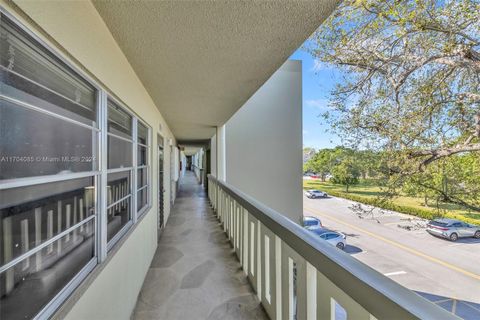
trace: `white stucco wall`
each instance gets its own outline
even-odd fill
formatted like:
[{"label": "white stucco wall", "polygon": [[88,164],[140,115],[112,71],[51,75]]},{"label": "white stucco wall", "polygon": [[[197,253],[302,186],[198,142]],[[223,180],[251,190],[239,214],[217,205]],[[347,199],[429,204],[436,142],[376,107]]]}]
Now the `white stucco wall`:
[{"label": "white stucco wall", "polygon": [[187,164],[186,157],[184,151],[181,151],[180,154],[181,168],[180,179],[185,175],[186,167],[186,162]]},{"label": "white stucco wall", "polygon": [[[27,1],[19,0],[14,3],[0,0],[1,6],[21,21],[47,43],[56,49],[57,53],[81,68],[111,93],[118,97],[152,128],[152,149],[150,153],[152,172],[158,172],[157,150],[157,133],[161,134],[167,141],[174,138],[169,128],[159,111],[112,36],[98,13],[90,1]],[[152,174],[152,207],[108,263],[104,263],[104,268],[87,289],[66,316],[67,319],[116,320],[129,319],[136,303],[137,297],[157,246],[157,213],[158,175]],[[169,164],[170,148],[166,145],[165,150],[165,181],[170,181],[172,177]],[[165,211],[167,218],[171,208],[168,199],[165,203]],[[170,198],[171,190],[167,182],[165,195],[166,199]]]},{"label": "white stucco wall", "polygon": [[210,150],[211,154],[210,155],[211,173],[213,176],[217,176],[217,142],[216,135],[214,135],[211,139]]},{"label": "white stucco wall", "polygon": [[287,61],[242,107],[225,125],[226,159],[226,182],[236,187],[298,223],[301,221],[302,210],[302,88],[301,61]]},{"label": "white stucco wall", "polygon": [[225,125],[218,127],[217,128],[217,132],[216,137],[217,143],[217,147],[216,151],[217,155],[217,178],[220,180],[226,181],[226,161],[225,134]]}]

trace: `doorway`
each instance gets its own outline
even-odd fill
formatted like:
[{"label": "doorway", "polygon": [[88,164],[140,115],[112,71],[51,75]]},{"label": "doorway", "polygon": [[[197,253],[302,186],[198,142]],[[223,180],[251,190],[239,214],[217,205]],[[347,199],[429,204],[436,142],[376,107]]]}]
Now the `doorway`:
[{"label": "doorway", "polygon": [[164,227],[164,195],[165,191],[164,184],[164,154],[163,141],[163,137],[157,134],[158,148],[158,205],[158,233],[157,231],[158,237],[158,242],[160,239],[160,237]]}]

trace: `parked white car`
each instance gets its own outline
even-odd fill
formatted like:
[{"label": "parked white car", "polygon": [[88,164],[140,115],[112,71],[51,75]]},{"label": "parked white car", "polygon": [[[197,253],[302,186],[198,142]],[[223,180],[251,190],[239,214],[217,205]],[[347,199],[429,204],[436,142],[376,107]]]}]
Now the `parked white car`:
[{"label": "parked white car", "polygon": [[452,241],[456,241],[460,238],[469,237],[473,237],[480,240],[480,226],[469,224],[458,220],[452,219],[436,219],[428,222],[426,231],[432,235],[443,238],[448,239]]},{"label": "parked white car", "polygon": [[304,216],[303,221],[303,226],[306,228],[321,228],[323,227],[320,219],[315,217],[309,216]]},{"label": "parked white car", "polygon": [[325,240],[330,244],[342,250],[344,250],[347,244],[346,239],[346,235],[342,233],[337,232],[326,229],[320,228],[307,228],[307,230],[308,230],[319,236],[321,239]]},{"label": "parked white car", "polygon": [[312,199],[319,198],[324,198],[328,197],[328,194],[325,192],[318,190],[309,190],[305,192],[305,194],[308,198]]}]

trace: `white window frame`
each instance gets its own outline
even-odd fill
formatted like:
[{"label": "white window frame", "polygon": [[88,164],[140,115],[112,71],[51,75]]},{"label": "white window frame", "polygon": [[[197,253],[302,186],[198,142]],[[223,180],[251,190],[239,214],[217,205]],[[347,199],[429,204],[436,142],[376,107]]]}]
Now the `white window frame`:
[{"label": "white window frame", "polygon": [[[104,92],[102,99],[106,99],[103,103],[105,116],[104,126],[101,130],[104,137],[105,145],[105,149],[103,154],[105,159],[101,171],[106,172],[105,181],[105,185],[102,185],[102,192],[104,192],[103,200],[101,201],[105,202],[105,211],[100,213],[105,217],[102,225],[106,241],[107,235],[107,220],[108,208],[114,205],[114,203],[107,205],[108,197],[107,192],[108,174],[120,172],[130,172],[130,195],[128,196],[130,199],[130,215],[129,220],[107,243],[107,252],[111,250],[120,239],[123,238],[136,221],[135,211],[136,199],[135,193],[136,191],[136,182],[134,182],[136,178],[135,169],[136,159],[133,157],[137,155],[135,150],[136,126],[136,116],[117,98]],[[109,136],[133,143],[132,144],[132,165],[129,167],[108,169],[108,136]],[[119,107],[130,116],[132,117],[132,138],[130,139],[108,132],[108,100],[109,100]]]},{"label": "white window frame", "polygon": [[[138,169],[145,169],[147,172],[147,180],[145,185],[140,187],[137,184],[139,179],[135,179],[136,201],[135,206],[135,210],[137,219],[145,214],[151,207],[151,177],[152,173],[151,166],[151,134],[152,130],[145,122],[137,118],[135,124],[135,131],[136,135],[135,144],[135,149],[137,153],[139,146],[146,148],[146,164],[139,166],[137,162],[138,158],[138,154],[135,154],[135,174],[138,175]],[[147,129],[146,144],[142,144],[138,142],[138,123],[140,123]],[[138,192],[144,189],[146,188],[147,197],[147,201],[145,205],[139,210],[137,208]]]},{"label": "white window frame", "polygon": [[[65,58],[59,51],[36,34],[31,28],[20,21],[0,5],[0,13],[13,22],[18,29],[23,31],[35,41],[41,47],[57,58],[67,67],[71,69],[81,78],[95,88],[97,95],[96,103],[97,109],[97,128],[37,107],[0,94],[0,99],[13,100],[15,104],[19,104],[23,107],[47,114],[67,122],[89,128],[97,134],[98,143],[94,151],[98,165],[92,171],[54,175],[36,176],[14,179],[0,180],[0,190],[58,182],[90,177],[94,177],[95,195],[95,214],[74,225],[55,236],[4,265],[0,265],[0,273],[24,261],[27,257],[31,256],[43,248],[56,241],[80,226],[91,221],[95,221],[95,232],[94,237],[95,245],[94,256],[37,314],[34,318],[50,318],[87,277],[92,271],[105,261],[109,252],[138,220],[146,214],[152,207],[152,190],[151,186],[153,172],[151,159],[152,151],[152,128],[116,97],[107,93],[107,89],[98,83],[78,66]],[[132,117],[133,124],[132,129],[132,167],[117,169],[107,169],[108,151],[108,109],[107,102],[109,98]],[[131,170],[131,183],[130,210],[131,219],[107,244],[107,183],[108,173],[124,171]],[[137,174],[139,168],[147,168],[147,204],[137,212]],[[147,146],[147,164],[143,166],[137,166],[137,157],[138,145]],[[138,122],[142,123],[147,129],[147,145],[138,144],[137,133]]]}]

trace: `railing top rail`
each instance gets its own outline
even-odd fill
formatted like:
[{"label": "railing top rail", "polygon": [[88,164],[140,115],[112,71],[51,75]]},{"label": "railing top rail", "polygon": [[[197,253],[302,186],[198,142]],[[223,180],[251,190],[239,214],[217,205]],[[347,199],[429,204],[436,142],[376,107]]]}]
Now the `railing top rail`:
[{"label": "railing top rail", "polygon": [[299,225],[272,209],[266,206],[250,196],[209,174],[208,179],[218,184],[223,190],[270,230],[278,236],[289,246],[337,286],[361,305],[369,312],[379,319],[455,319],[459,318],[397,283],[342,251],[323,242]]}]

